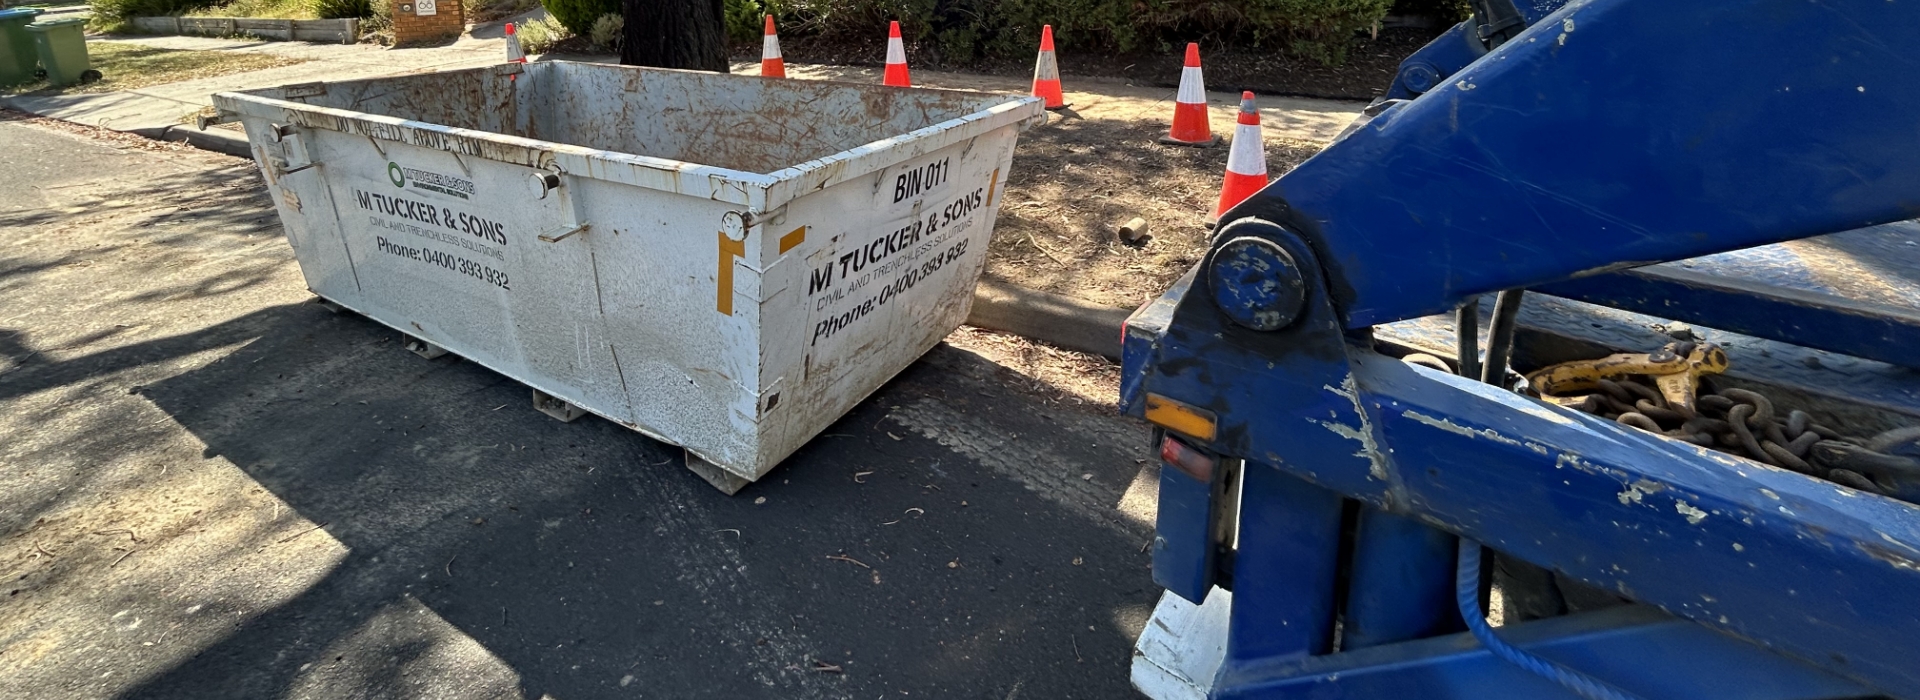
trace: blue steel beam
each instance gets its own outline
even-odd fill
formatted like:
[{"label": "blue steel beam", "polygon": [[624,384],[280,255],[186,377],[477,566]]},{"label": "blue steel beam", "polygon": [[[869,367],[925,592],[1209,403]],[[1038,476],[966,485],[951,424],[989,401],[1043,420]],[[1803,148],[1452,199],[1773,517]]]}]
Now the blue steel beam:
[{"label": "blue steel beam", "polygon": [[[1397,71],[1395,80],[1384,95],[1387,100],[1412,99],[1444,83],[1446,79],[1488,52],[1488,42],[1481,37],[1480,18],[1476,16],[1454,26],[1402,61]],[[1566,0],[1520,0],[1513,3],[1524,25],[1529,26],[1567,4]],[[1510,0],[1491,0],[1495,2],[1506,2]]]},{"label": "blue steel beam", "polygon": [[1306,234],[1326,265],[1345,327],[1358,328],[1450,310],[1470,295],[1920,217],[1920,144],[1906,115],[1920,114],[1920,73],[1912,47],[1920,44],[1920,16],[1904,3],[1783,0],[1672,2],[1592,0],[1570,3],[1412,101],[1391,106],[1241,206],[1286,207],[1279,220]]},{"label": "blue steel beam", "polygon": [[1561,281],[1534,288],[1548,294],[1920,369],[1920,281],[1920,225],[1904,222],[1707,257]]},{"label": "blue steel beam", "polygon": [[1457,538],[1413,519],[1366,507],[1359,514],[1355,530],[1348,591],[1342,626],[1341,649],[1350,650],[1431,637],[1465,630],[1455,604],[1452,581],[1456,563]]},{"label": "blue steel beam", "polygon": [[[1712,698],[1716,700],[1804,700],[1871,696],[1872,690],[1806,664],[1782,658],[1742,640],[1642,606],[1626,607],[1501,627],[1502,637],[1531,653],[1613,680],[1621,687],[1646,698]],[[1574,700],[1576,696],[1552,682],[1492,656],[1464,633],[1327,656],[1284,660],[1223,675],[1217,698],[1329,700],[1337,698],[1420,698],[1424,700]]]},{"label": "blue steel beam", "polygon": [[[1142,392],[1152,392],[1210,410],[1220,418],[1214,451],[1247,459],[1246,480],[1271,469],[1486,544],[1512,555],[1856,679],[1890,694],[1920,698],[1920,564],[1920,508],[1654,435],[1374,354],[1368,337],[1344,332],[1318,265],[1303,241],[1268,223],[1243,219],[1222,232],[1221,238],[1257,237],[1281,245],[1297,263],[1309,298],[1299,318],[1279,332],[1254,332],[1229,324],[1202,283],[1175,292],[1133,317],[1124,354],[1133,379],[1123,398],[1134,413]],[[1233,629],[1250,637],[1280,612],[1241,616],[1246,587],[1259,585],[1258,606],[1296,606],[1285,619],[1313,621],[1330,599],[1314,577],[1321,568],[1282,517],[1257,530],[1241,523]],[[1247,554],[1271,550],[1295,553],[1250,564]],[[1229,664],[1259,663],[1229,648]],[[1242,508],[1262,504],[1249,485]]]}]

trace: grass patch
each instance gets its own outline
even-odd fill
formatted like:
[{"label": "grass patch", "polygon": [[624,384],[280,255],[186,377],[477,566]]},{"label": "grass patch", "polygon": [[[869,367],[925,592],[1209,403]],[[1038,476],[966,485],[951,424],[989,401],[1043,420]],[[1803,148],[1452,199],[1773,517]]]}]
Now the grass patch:
[{"label": "grass patch", "polygon": [[137,44],[95,41],[88,44],[92,67],[103,74],[103,79],[93,83],[54,88],[39,80],[10,88],[0,88],[0,93],[46,95],[96,93],[135,89],[156,85],[296,64],[303,60],[263,54],[222,51],[195,51],[160,49]]}]

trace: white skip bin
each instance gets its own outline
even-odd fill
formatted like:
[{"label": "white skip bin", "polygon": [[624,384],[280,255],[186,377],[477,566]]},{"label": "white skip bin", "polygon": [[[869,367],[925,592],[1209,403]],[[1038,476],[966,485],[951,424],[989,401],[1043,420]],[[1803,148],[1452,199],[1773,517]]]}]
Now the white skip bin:
[{"label": "white skip bin", "polygon": [[569,419],[584,410],[686,449],[689,467],[729,493],[764,474],[955,329],[969,314],[1018,132],[1044,115],[1040,100],[1026,97],[559,62],[541,63],[217,94],[218,119],[242,121],[309,287],[322,298],[392,326],[427,354],[450,351],[529,385],[543,411]]}]

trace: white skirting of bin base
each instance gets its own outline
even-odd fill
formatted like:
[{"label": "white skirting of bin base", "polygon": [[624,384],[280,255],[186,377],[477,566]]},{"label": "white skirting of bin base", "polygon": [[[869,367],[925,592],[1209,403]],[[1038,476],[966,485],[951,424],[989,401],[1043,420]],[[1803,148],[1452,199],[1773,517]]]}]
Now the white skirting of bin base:
[{"label": "white skirting of bin base", "polygon": [[1028,97],[558,62],[543,62],[215,95],[222,118],[242,121],[310,289],[333,302],[529,385],[553,402],[598,415],[688,450],[694,470],[727,491],[757,479],[950,333],[968,315],[1019,130],[1046,117],[1039,101]]}]

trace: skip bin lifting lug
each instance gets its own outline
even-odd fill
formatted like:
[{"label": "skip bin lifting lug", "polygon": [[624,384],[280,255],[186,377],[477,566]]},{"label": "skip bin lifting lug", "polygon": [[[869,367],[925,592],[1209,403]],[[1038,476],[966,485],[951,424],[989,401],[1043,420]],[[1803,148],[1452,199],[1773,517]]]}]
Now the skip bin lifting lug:
[{"label": "skip bin lifting lug", "polygon": [[539,199],[545,199],[550,192],[563,186],[563,181],[558,173],[550,172],[537,172],[530,175],[530,187]]}]

